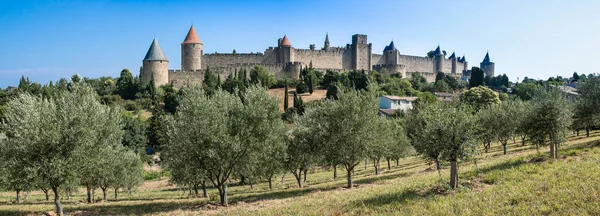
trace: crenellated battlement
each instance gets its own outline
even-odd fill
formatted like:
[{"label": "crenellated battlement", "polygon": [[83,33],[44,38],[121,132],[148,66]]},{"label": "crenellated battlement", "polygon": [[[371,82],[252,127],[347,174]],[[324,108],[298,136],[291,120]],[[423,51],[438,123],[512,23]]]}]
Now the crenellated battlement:
[{"label": "crenellated battlement", "polygon": [[[434,58],[401,54],[392,41],[382,52],[372,51],[372,44],[368,42],[368,35],[358,34],[352,35],[350,44],[338,47],[331,47],[328,35],[325,36],[325,41],[322,48],[318,48],[315,43],[310,44],[309,49],[293,47],[293,37],[285,37],[277,39],[277,46],[268,47],[262,52],[238,53],[234,50],[230,53],[204,53],[203,45],[192,26],[182,46],[182,69],[168,69],[168,62],[162,53],[164,60],[157,63],[153,61],[145,61],[144,69],[146,74],[153,73],[155,78],[163,84],[166,76],[169,82],[180,84],[186,80],[192,82],[201,81],[207,68],[216,73],[223,79],[237,71],[244,69],[250,70],[259,64],[278,78],[287,77],[298,78],[301,68],[311,65],[315,70],[326,71],[375,70],[392,74],[400,74],[404,77],[410,77],[416,73],[426,77],[428,81],[433,81],[437,72],[447,73],[454,76],[468,75],[468,64],[464,57],[458,58],[453,54],[451,59],[440,53],[440,48],[436,49],[437,53]],[[486,54],[482,67],[488,74],[493,74],[495,65]],[[161,53],[157,44],[157,50],[149,53]]]}]

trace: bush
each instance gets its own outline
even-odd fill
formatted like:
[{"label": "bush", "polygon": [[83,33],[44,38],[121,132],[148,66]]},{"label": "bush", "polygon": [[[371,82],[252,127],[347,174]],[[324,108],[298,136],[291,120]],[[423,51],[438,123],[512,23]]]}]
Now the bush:
[{"label": "bush", "polygon": [[139,106],[145,109],[150,109],[152,105],[152,100],[149,98],[139,98],[141,99],[136,99],[135,102],[139,104]]},{"label": "bush", "polygon": [[158,171],[144,171],[144,180],[154,180],[159,179],[163,177],[168,177],[170,174],[170,172],[166,170],[162,170]]},{"label": "bush", "polygon": [[121,97],[118,95],[103,95],[101,98],[102,103],[108,105],[120,104],[122,101]]},{"label": "bush", "polygon": [[302,94],[307,92],[308,90],[308,85],[303,82],[299,82],[301,83],[296,84],[296,93],[298,94]]},{"label": "bush", "polygon": [[136,101],[128,100],[126,100],[123,105],[124,109],[128,111],[133,111],[141,109],[140,103],[139,105]]},{"label": "bush", "polygon": [[[272,88],[284,88],[286,80],[282,79],[278,79],[273,86],[270,87]],[[287,81],[288,87],[297,85],[297,84],[301,82],[299,80],[287,79]]]}]

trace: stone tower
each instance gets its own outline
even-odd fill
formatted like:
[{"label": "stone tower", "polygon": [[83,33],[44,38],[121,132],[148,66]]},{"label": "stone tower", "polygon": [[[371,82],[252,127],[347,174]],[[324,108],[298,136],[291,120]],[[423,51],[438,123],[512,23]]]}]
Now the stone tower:
[{"label": "stone tower", "polygon": [[155,37],[143,61],[142,78],[142,82],[145,84],[149,84],[152,78],[154,78],[154,87],[159,87],[159,86],[168,84],[169,80],[168,73],[168,60],[165,55],[160,46],[156,38]]},{"label": "stone tower", "polygon": [[447,59],[451,61],[451,74],[456,74],[458,70],[457,66],[458,60],[456,57],[455,52],[453,52],[451,56]]},{"label": "stone tower", "polygon": [[462,58],[459,59],[459,62],[462,62],[464,66],[463,71],[463,73],[469,70],[468,67],[468,62],[466,60],[464,55],[463,54]]},{"label": "stone tower", "polygon": [[326,36],[323,49],[327,51],[330,49],[330,44],[328,36],[328,33],[326,33]]},{"label": "stone tower", "polygon": [[434,52],[434,70],[432,70],[436,73],[441,72],[443,72],[444,56],[444,55],[439,45]]},{"label": "stone tower", "polygon": [[198,36],[193,25],[192,25],[185,39],[181,45],[181,55],[182,71],[195,71],[200,70],[202,65],[203,45]]},{"label": "stone tower", "polygon": [[352,43],[350,47],[351,49],[351,68],[354,70],[364,70],[368,71],[372,69],[371,59],[372,51],[372,44],[367,42],[367,35],[360,34],[356,34],[352,36]]},{"label": "stone tower", "polygon": [[485,56],[483,61],[480,64],[480,68],[485,72],[485,76],[489,76],[492,77],[494,76],[495,64],[495,63],[491,61],[489,56],[489,52],[487,52]]},{"label": "stone tower", "polygon": [[294,55],[293,48],[289,40],[285,34],[282,40],[281,38],[279,41],[279,48],[278,46],[279,52],[279,59],[278,63],[287,63],[292,62],[295,60]]},{"label": "stone tower", "polygon": [[399,52],[396,48],[393,41],[391,41],[391,43],[387,46],[384,48],[383,53],[385,56],[387,66],[388,65],[395,65],[399,64],[399,57],[400,53]]}]

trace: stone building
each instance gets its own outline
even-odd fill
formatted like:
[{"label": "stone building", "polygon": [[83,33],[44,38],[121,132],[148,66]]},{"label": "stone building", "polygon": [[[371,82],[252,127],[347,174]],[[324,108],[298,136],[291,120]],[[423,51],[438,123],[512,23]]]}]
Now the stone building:
[{"label": "stone building", "polygon": [[[461,78],[468,70],[468,64],[464,56],[458,59],[454,52],[448,59],[439,46],[435,50],[433,58],[401,54],[392,41],[383,51],[381,55],[372,52],[372,44],[368,43],[367,35],[357,34],[352,36],[351,43],[341,47],[331,47],[327,33],[322,49],[317,49],[315,45],[311,44],[308,49],[304,49],[293,47],[290,39],[286,36],[277,40],[277,46],[267,48],[264,52],[248,53],[219,53],[204,54],[203,45],[193,25],[181,45],[181,69],[175,70],[168,70],[168,61],[155,38],[143,62],[143,80],[149,83],[149,75],[153,74],[156,86],[171,83],[178,87],[187,82],[201,82],[205,69],[218,73],[223,80],[230,74],[243,69],[249,70],[259,64],[278,78],[288,77],[298,79],[301,68],[306,67],[311,64],[314,69],[324,72],[328,71],[373,70],[389,74],[400,74],[404,77],[409,78],[414,74],[422,75],[430,82],[434,82],[437,71]],[[494,63],[489,60],[489,55],[487,55],[481,65],[486,72],[494,73]]]}]

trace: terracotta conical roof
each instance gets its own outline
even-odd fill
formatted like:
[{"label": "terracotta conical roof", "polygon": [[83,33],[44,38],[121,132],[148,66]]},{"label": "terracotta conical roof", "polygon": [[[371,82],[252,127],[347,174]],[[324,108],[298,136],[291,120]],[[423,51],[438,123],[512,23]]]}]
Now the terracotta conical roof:
[{"label": "terracotta conical roof", "polygon": [[192,25],[185,39],[182,44],[200,44],[202,43],[197,34],[193,25]]},{"label": "terracotta conical roof", "polygon": [[158,42],[156,38],[155,37],[144,59],[142,60],[147,61],[168,61]]},{"label": "terracotta conical roof", "polygon": [[281,44],[279,45],[283,46],[287,46],[290,47],[292,46],[289,40],[285,34],[282,40],[281,39]]}]

